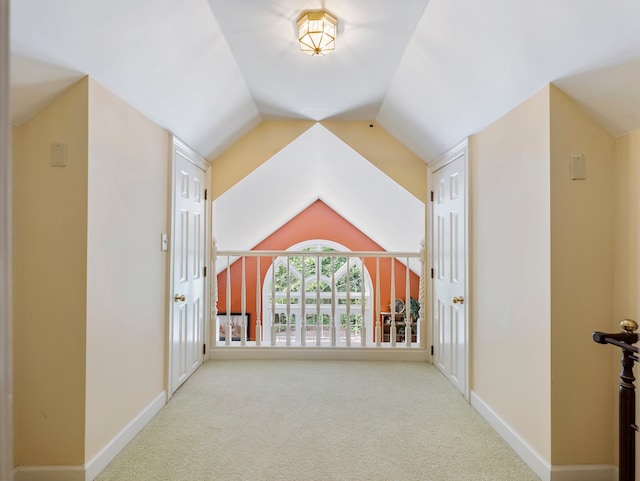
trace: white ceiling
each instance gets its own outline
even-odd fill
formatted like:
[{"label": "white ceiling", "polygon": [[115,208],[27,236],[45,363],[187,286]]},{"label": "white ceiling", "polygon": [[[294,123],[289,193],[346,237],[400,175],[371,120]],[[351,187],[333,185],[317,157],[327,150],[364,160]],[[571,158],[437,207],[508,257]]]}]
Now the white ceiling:
[{"label": "white ceiling", "polygon": [[[485,127],[549,82],[555,82],[616,134],[640,128],[640,91],[637,80],[640,58],[640,2],[634,0],[335,0],[99,0],[15,0],[11,2],[12,102],[14,123],[21,123],[81,75],[89,74],[151,119],[172,131],[204,156],[212,159],[264,117],[335,118],[376,120],[427,162],[463,138]],[[302,11],[324,7],[340,19],[336,52],[326,57],[309,57],[299,52],[295,40],[295,21]]]},{"label": "white ceiling", "polygon": [[[11,5],[11,93],[13,123],[21,124],[72,83],[88,74],[152,120],[178,136],[203,156],[212,160],[264,118],[280,118],[374,120],[428,163],[465,137],[478,132],[550,82],[556,83],[615,136],[640,128],[640,0],[144,0],[12,0]],[[324,7],[339,19],[336,51],[326,57],[310,57],[299,52],[295,39],[295,23],[301,12]],[[330,196],[324,200],[350,220],[366,218],[349,213],[349,200],[318,186],[310,197]],[[375,240],[382,237],[372,218],[360,227]],[[364,182],[356,186],[365,202],[373,202],[375,194]],[[316,154],[329,164],[334,142],[333,146]],[[294,206],[297,213],[308,204],[302,193]],[[304,140],[315,143],[317,132]],[[339,149],[341,155],[350,156],[347,149]]]}]

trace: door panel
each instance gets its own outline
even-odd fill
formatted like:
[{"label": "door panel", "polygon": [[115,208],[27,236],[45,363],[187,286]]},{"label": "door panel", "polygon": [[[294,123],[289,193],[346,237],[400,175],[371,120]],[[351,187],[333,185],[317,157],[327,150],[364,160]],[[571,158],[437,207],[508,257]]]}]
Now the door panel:
[{"label": "door panel", "polygon": [[432,221],[432,240],[434,273],[433,288],[434,309],[433,313],[434,337],[436,341],[434,347],[434,363],[464,394],[466,390],[467,361],[466,356],[467,333],[465,315],[466,263],[465,240],[466,218],[465,189],[465,158],[463,154],[433,173],[432,182],[434,189],[434,197]]},{"label": "door panel", "polygon": [[203,271],[205,259],[204,198],[205,172],[177,151],[174,160],[174,209],[173,256],[172,307],[171,374],[171,389],[172,393],[194,372],[203,361],[202,346],[204,342],[204,315],[205,287]]}]

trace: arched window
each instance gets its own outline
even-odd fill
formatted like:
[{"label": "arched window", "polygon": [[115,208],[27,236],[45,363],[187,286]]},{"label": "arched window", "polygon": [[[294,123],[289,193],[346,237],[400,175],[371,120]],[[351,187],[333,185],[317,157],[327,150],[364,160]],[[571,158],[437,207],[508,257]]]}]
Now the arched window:
[{"label": "arched window", "polygon": [[[360,345],[364,329],[367,343],[371,342],[373,329],[372,282],[362,258],[343,256],[322,256],[328,252],[349,252],[347,248],[335,242],[324,240],[311,240],[292,246],[287,250],[309,252],[308,256],[277,257],[265,276],[263,287],[264,324],[263,329],[265,342],[274,344],[339,345]],[[303,302],[305,322],[302,322]],[[331,336],[335,330],[335,344]]]}]

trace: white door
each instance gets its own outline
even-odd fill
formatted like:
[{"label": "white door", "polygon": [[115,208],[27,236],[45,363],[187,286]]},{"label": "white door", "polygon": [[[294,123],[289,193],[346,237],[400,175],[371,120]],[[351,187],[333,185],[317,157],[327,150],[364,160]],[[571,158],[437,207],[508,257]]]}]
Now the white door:
[{"label": "white door", "polygon": [[182,149],[174,148],[173,185],[172,274],[170,345],[170,390],[171,394],[203,363],[204,323],[206,306],[204,273],[205,265],[205,196],[206,179],[205,171],[190,161]]},{"label": "white door", "polygon": [[433,206],[432,224],[433,270],[433,303],[434,361],[436,365],[460,391],[467,395],[467,332],[466,311],[467,307],[466,292],[466,181],[466,147],[455,158],[433,172],[432,178]]}]

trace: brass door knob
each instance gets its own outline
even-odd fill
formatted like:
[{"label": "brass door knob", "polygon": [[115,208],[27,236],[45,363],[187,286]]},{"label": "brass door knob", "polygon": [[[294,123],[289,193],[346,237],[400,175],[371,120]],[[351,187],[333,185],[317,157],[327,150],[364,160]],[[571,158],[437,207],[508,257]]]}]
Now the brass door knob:
[{"label": "brass door knob", "polygon": [[452,301],[455,304],[464,304],[464,298],[461,296],[457,297],[454,297]]},{"label": "brass door knob", "polygon": [[174,302],[180,302],[178,301],[184,302],[186,299],[185,295],[180,295],[176,294],[174,297]]}]

